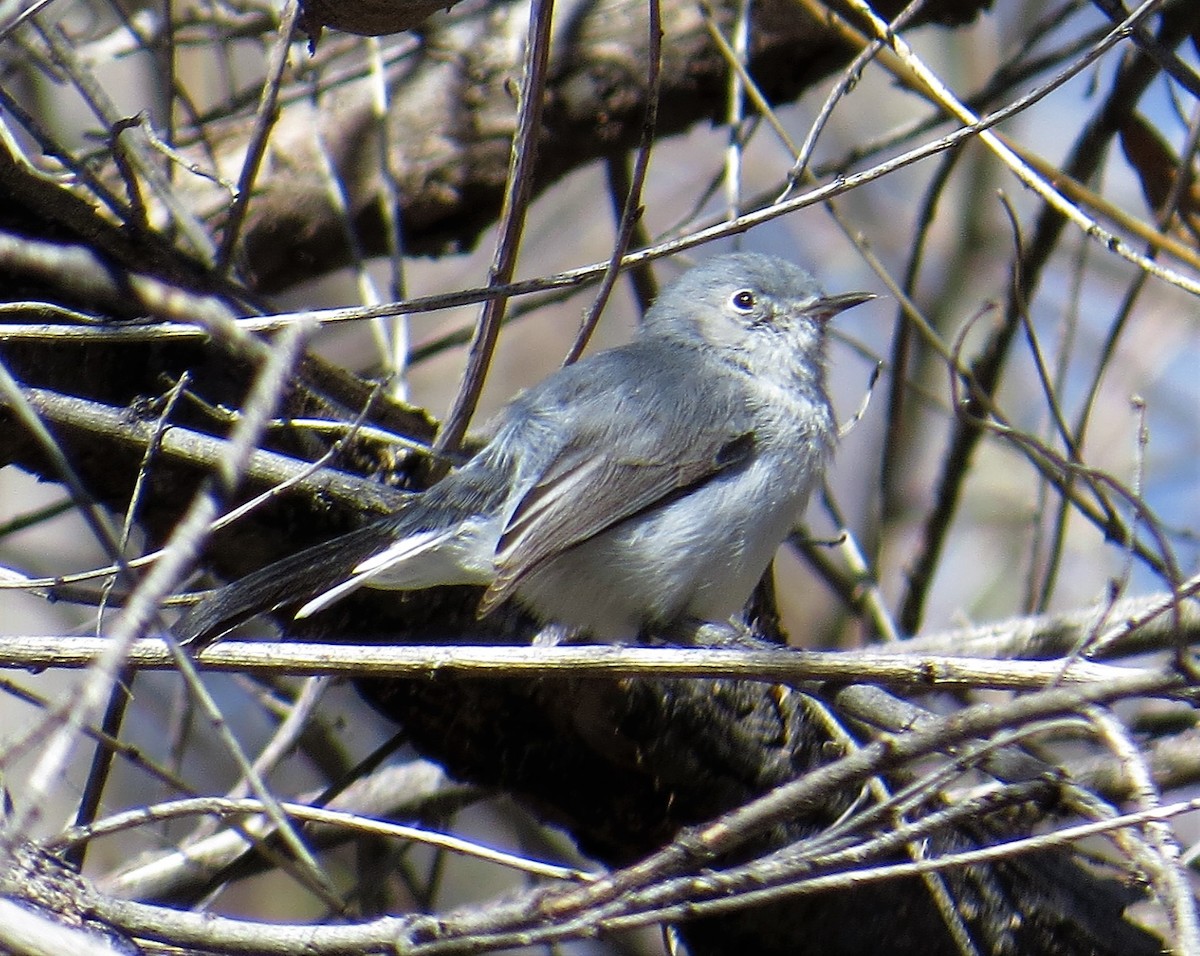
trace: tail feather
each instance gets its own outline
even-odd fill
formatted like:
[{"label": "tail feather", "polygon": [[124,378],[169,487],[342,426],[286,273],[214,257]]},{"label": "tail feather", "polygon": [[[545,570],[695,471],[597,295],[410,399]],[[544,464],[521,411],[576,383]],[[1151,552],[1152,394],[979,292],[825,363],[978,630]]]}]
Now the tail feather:
[{"label": "tail feather", "polygon": [[227,631],[259,614],[330,591],[353,577],[358,566],[393,540],[395,532],[391,521],[384,518],[328,542],[322,543],[276,562],[224,587],[197,603],[177,622],[174,631],[178,640],[199,650]]},{"label": "tail feather", "polygon": [[425,577],[418,572],[409,579],[404,576],[396,577],[395,570],[428,551],[436,550],[437,546],[454,536],[456,528],[420,532],[388,543],[386,548],[371,555],[352,568],[351,575],[327,590],[319,593],[300,608],[295,615],[295,619],[302,619],[320,611],[361,587],[379,579],[387,580],[386,588],[406,590],[406,585],[419,588]]}]

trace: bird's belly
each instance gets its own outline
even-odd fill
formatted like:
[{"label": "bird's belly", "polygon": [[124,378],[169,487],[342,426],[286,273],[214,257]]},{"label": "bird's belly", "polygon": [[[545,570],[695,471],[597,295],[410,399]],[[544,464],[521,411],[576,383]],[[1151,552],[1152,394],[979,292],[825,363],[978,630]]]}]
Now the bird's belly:
[{"label": "bird's belly", "polygon": [[792,460],[786,463],[757,460],[746,469],[708,483],[672,503],[626,521],[548,561],[530,573],[518,590],[519,599],[545,619],[587,630],[599,640],[632,640],[644,627],[668,624],[684,618],[724,621],[743,607],[780,544],[800,516],[810,489],[815,462]]}]

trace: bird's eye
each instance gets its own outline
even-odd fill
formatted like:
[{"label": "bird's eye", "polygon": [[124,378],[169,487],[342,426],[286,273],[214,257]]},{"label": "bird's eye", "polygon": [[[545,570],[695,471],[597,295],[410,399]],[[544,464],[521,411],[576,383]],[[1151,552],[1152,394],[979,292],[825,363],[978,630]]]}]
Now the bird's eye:
[{"label": "bird's eye", "polygon": [[753,310],[756,303],[756,298],[753,292],[747,289],[743,289],[734,293],[731,297],[730,301],[734,308],[740,312],[747,313]]}]

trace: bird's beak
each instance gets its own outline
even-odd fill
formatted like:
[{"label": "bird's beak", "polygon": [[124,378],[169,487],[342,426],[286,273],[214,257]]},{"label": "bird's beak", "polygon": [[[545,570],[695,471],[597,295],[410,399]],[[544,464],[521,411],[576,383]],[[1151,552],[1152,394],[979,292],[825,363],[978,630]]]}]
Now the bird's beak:
[{"label": "bird's beak", "polygon": [[823,320],[827,320],[844,311],[858,305],[877,298],[876,294],[865,292],[851,292],[819,298],[804,310],[809,314]]}]

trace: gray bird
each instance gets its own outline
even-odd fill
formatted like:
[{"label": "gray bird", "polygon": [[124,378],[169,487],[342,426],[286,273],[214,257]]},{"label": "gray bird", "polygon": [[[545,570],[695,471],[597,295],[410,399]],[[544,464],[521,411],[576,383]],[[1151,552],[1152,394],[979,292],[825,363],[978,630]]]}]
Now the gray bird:
[{"label": "gray bird", "polygon": [[810,273],[776,256],[741,253],[710,258],[669,285],[646,313],[637,340],[557,371],[512,401],[493,422],[490,442],[465,465],[391,515],[256,572],[197,604],[176,627],[181,639],[205,642],[253,613],[307,598],[295,617],[313,614],[360,587],[406,590],[458,584],[484,585],[480,616],[513,598],[544,621],[606,642],[635,638],[641,631],[689,619],[725,621],[742,608],[784,538],[800,517],[832,451],[837,429],[825,386],[825,326],[831,316],[874,297],[866,292],[826,296]]}]

